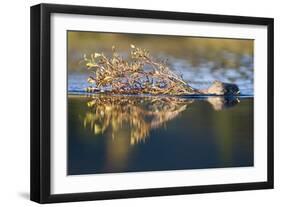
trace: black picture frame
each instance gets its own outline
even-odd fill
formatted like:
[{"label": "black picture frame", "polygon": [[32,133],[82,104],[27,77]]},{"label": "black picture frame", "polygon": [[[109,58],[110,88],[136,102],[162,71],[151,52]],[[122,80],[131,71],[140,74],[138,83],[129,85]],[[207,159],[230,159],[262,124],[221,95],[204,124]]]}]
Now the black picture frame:
[{"label": "black picture frame", "polygon": [[[269,189],[273,188],[274,172],[273,132],[274,110],[273,102],[274,88],[273,68],[274,20],[269,18],[221,15],[186,13],[161,11],[143,10],[112,8],[80,6],[47,4],[40,4],[31,7],[31,72],[31,150],[30,199],[35,202],[42,203],[64,202],[109,199],[173,195],[233,191],[261,189]],[[124,17],[144,18],[174,20],[201,22],[211,22],[256,25],[262,25],[267,26],[267,39],[268,43],[267,54],[268,63],[267,67],[268,79],[268,94],[267,98],[268,108],[267,127],[268,125],[267,144],[267,181],[263,182],[255,182],[232,184],[206,185],[200,186],[172,187],[147,189],[95,192],[76,193],[70,194],[51,194],[50,189],[51,185],[50,172],[51,167],[50,154],[51,147],[50,138],[50,126],[51,118],[50,109],[51,93],[50,89],[51,85],[50,62],[50,31],[51,33],[50,16],[53,13],[59,13]]]}]

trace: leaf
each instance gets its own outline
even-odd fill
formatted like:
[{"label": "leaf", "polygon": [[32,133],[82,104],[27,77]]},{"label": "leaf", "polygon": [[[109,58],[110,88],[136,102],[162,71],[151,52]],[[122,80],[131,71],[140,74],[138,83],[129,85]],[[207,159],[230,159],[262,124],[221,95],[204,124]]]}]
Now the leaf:
[{"label": "leaf", "polygon": [[91,76],[89,76],[89,78],[87,80],[88,83],[95,83],[95,79]]},{"label": "leaf", "polygon": [[108,76],[104,78],[103,81],[107,81],[112,80],[112,77]]},{"label": "leaf", "polygon": [[88,61],[86,54],[84,54],[83,57],[85,61]]},{"label": "leaf", "polygon": [[96,58],[101,56],[101,54],[99,53],[95,53],[94,56]]},{"label": "leaf", "polygon": [[91,62],[89,62],[85,65],[89,68],[98,67],[98,65]]},{"label": "leaf", "polygon": [[99,82],[96,81],[97,87],[99,87],[103,85],[108,83],[109,81],[113,80],[113,78],[109,76],[108,76],[104,78]]},{"label": "leaf", "polygon": [[131,44],[130,47],[133,49],[135,49],[135,45]]}]

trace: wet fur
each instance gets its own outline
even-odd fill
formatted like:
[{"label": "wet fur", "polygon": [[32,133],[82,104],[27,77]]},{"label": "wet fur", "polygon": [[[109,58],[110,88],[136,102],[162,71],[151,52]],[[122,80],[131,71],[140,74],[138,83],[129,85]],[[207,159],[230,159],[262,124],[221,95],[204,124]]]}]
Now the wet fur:
[{"label": "wet fur", "polygon": [[224,83],[219,81],[214,81],[210,87],[206,89],[200,90],[197,91],[202,94],[215,95],[225,95],[229,96],[234,95],[239,95],[240,93],[239,87],[235,84],[228,83]]}]

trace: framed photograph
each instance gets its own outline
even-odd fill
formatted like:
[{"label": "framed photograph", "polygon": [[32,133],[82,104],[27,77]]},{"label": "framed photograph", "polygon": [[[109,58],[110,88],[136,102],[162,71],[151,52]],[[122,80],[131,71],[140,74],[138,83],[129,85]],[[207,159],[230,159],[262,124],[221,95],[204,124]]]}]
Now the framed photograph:
[{"label": "framed photograph", "polygon": [[273,188],[273,19],[269,18],[187,13],[64,5],[41,4],[31,7],[31,200],[41,203],[63,202],[201,193]]}]

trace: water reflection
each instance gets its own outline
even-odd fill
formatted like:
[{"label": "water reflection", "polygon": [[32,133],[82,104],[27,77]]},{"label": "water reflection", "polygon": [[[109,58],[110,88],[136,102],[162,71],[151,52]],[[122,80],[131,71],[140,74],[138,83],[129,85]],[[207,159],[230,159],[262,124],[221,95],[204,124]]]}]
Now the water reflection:
[{"label": "water reflection", "polygon": [[198,169],[221,167],[232,167],[253,166],[253,98],[236,98],[214,97],[195,99],[188,97],[154,97],[95,95],[90,97],[85,95],[68,95],[68,175],[74,175],[100,173],[110,173],[156,171],[163,170]]},{"label": "water reflection", "polygon": [[[149,137],[151,130],[159,128],[166,127],[166,123],[180,116],[182,112],[188,109],[197,99],[189,99],[177,97],[162,96],[146,96],[142,97],[136,96],[120,96],[98,95],[93,95],[87,105],[89,109],[84,116],[83,123],[84,128],[88,128],[96,135],[104,134],[108,132],[113,140],[124,138],[124,134],[130,141],[130,145],[134,145],[140,143],[144,143],[147,137]],[[209,103],[213,109],[217,111],[233,107],[241,101],[236,97],[207,97],[209,98],[200,99]],[[130,132],[125,134],[119,132],[126,130]]]},{"label": "water reflection", "polygon": [[227,109],[233,107],[240,102],[239,98],[238,97],[234,97],[228,96],[230,97],[208,97],[207,100],[212,106],[214,110],[219,111],[225,109]]}]

